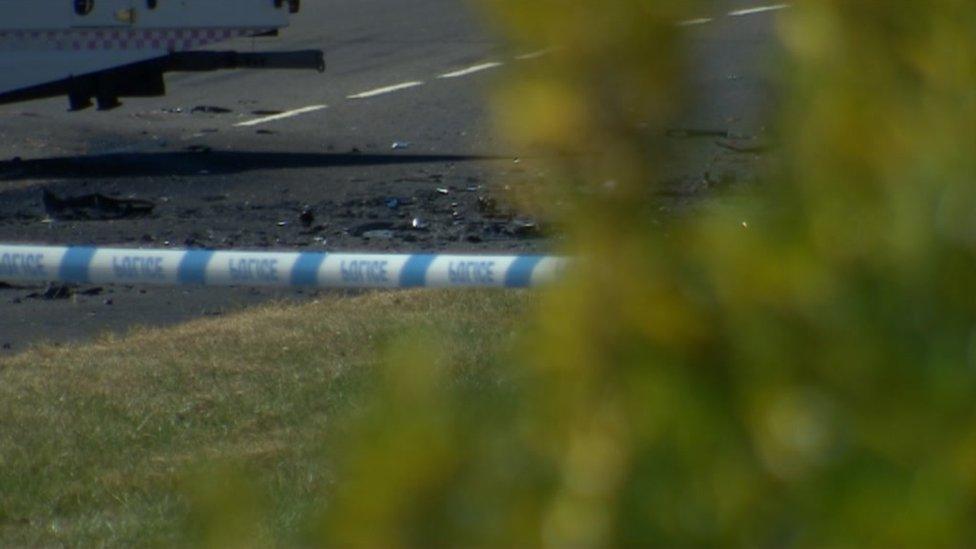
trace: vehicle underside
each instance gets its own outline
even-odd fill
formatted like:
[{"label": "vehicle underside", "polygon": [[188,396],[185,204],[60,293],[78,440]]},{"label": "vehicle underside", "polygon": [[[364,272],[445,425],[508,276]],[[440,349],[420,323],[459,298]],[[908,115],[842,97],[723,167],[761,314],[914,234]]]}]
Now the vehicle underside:
[{"label": "vehicle underside", "polygon": [[67,95],[71,111],[76,111],[95,106],[100,110],[110,110],[121,105],[120,97],[149,97],[165,95],[166,91],[164,75],[169,72],[192,72],[228,69],[311,69],[321,71],[325,70],[324,53],[319,50],[261,53],[240,53],[232,51],[208,51],[175,53],[159,58],[72,77],[0,94],[0,104],[12,103]]}]

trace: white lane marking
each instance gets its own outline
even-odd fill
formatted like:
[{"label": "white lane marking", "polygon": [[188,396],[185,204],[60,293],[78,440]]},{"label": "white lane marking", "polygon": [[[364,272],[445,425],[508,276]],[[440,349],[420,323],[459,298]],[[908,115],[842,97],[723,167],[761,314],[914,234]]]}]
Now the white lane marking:
[{"label": "white lane marking", "polygon": [[694,26],[707,24],[713,22],[713,18],[698,18],[694,19],[691,19],[678,22],[678,26]]},{"label": "white lane marking", "polygon": [[541,50],[537,51],[516,56],[515,59],[518,60],[530,60],[539,58],[549,54],[553,51],[551,48]]},{"label": "white lane marking", "polygon": [[411,82],[406,82],[390,86],[379,88],[348,96],[347,99],[362,99],[369,98],[402,90],[416,87],[424,85],[424,82],[420,81],[413,81]]},{"label": "white lane marking", "polygon": [[491,69],[499,67],[504,64],[500,62],[488,62],[459,70],[442,74],[437,78],[444,79],[456,78]]},{"label": "white lane marking", "polygon": [[733,17],[737,17],[762,13],[781,10],[790,8],[792,5],[783,3],[783,4],[768,5],[732,11],[728,13],[728,16]]},{"label": "white lane marking", "polygon": [[248,127],[285,119],[290,118],[304,114],[328,108],[326,105],[313,105],[277,114],[235,124],[235,127]]}]

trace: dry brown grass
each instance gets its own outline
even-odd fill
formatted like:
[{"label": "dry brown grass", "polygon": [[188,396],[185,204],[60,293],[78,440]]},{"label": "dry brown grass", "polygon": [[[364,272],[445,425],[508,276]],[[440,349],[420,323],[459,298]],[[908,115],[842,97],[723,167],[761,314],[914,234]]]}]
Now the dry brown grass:
[{"label": "dry brown grass", "polygon": [[40,348],[0,361],[0,545],[180,542],[195,534],[185,528],[196,473],[216,467],[234,467],[246,470],[277,517],[261,529],[265,540],[286,538],[296,530],[303,509],[326,496],[328,481],[328,433],[356,408],[356,396],[391,343],[418,333],[438,343],[458,378],[475,384],[512,342],[515,324],[520,322],[531,300],[527,293],[411,291],[329,299],[298,306],[276,305],[226,318],[202,320],[162,330],[141,329],[125,336],[107,336],[90,344]]}]

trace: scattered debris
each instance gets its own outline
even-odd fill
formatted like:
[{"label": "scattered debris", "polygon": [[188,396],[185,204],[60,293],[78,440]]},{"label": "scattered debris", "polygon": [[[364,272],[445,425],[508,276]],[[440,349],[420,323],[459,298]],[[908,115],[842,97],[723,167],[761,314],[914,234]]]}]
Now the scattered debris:
[{"label": "scattered debris", "polygon": [[219,114],[225,114],[232,113],[234,110],[217,106],[203,105],[200,106],[196,106],[191,109],[191,113]]},{"label": "scattered debris", "polygon": [[299,220],[302,225],[307,228],[312,226],[315,221],[315,215],[314,211],[311,207],[306,205],[302,210],[299,216]]},{"label": "scattered debris", "polygon": [[99,194],[91,194],[74,197],[59,197],[48,189],[43,189],[42,202],[46,214],[51,218],[57,220],[98,220],[121,219],[147,216],[153,212],[155,205],[152,201],[136,199],[118,199]]},{"label": "scattered debris", "polygon": [[487,196],[478,196],[478,211],[484,215],[489,216],[494,216],[498,210],[498,204],[495,198]]},{"label": "scattered debris", "polygon": [[522,218],[516,218],[512,220],[510,229],[513,236],[524,237],[537,236],[540,231],[536,222],[530,219]]},{"label": "scattered debris", "polygon": [[75,286],[67,284],[62,284],[50,283],[43,292],[35,292],[27,295],[26,299],[59,300],[67,299],[74,295]]}]

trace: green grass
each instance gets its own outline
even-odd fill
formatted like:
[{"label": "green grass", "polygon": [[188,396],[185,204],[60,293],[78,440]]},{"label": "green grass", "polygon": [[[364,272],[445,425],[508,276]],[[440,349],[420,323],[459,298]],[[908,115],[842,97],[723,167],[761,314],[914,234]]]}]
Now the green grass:
[{"label": "green grass", "polygon": [[329,465],[330,437],[366,400],[358,398],[391,343],[421,333],[436,342],[454,381],[477,388],[497,386],[494,370],[513,346],[515,332],[531,305],[530,293],[494,291],[460,292],[416,291],[331,299],[300,306],[273,306],[224,319],[204,320],[164,330],[140,330],[123,337],[108,337],[91,344],[54,348],[39,348],[0,362],[0,546],[180,544],[208,541],[206,521],[190,511],[198,500],[203,508],[234,508],[237,516],[246,518],[249,506],[259,505],[267,517],[252,544],[286,543],[298,540],[310,512],[325,501],[334,482]]}]

